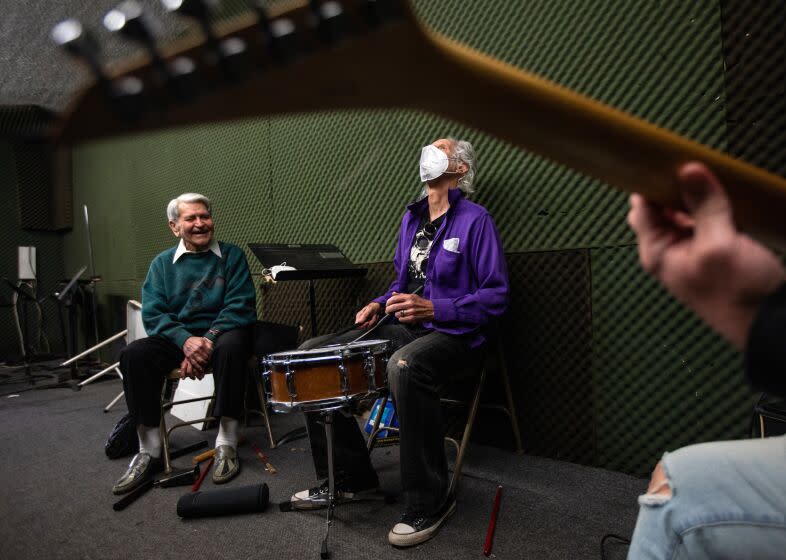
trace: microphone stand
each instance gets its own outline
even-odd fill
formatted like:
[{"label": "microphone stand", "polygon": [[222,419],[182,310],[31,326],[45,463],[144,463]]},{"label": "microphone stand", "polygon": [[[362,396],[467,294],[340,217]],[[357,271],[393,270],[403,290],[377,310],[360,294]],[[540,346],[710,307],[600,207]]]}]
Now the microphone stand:
[{"label": "microphone stand", "polygon": [[[25,376],[31,384],[35,384],[35,378],[32,374],[29,357],[28,333],[27,300],[32,299],[30,295],[21,289],[19,285],[16,285],[5,277],[2,278],[14,292],[12,304],[15,325],[19,339],[22,360]],[[24,309],[23,314],[24,320],[24,330],[20,319],[18,305],[20,297],[24,304]]]},{"label": "microphone stand", "polygon": [[[90,228],[89,218],[87,205],[83,205],[84,220],[87,236],[88,253],[91,276],[89,281],[90,291],[90,306],[88,314],[90,315],[94,339],[94,344],[99,344],[98,319],[97,292],[97,282],[101,280],[101,277],[96,275],[93,251],[92,238]],[[98,354],[98,361],[101,362],[101,354],[99,349]]]},{"label": "microphone stand", "polygon": [[[77,353],[76,349],[77,345],[77,318],[75,306],[76,306],[76,286],[79,279],[88,266],[83,266],[71,279],[65,287],[60,292],[55,294],[56,298],[59,302],[63,303],[67,310],[69,330],[67,342],[67,352],[69,357],[74,357]],[[79,379],[75,360],[70,364],[71,380]]]},{"label": "microphone stand", "polygon": [[[20,347],[22,354],[22,367],[24,371],[24,380],[31,386],[24,389],[13,389],[9,394],[14,394],[30,390],[64,387],[71,386],[66,383],[60,383],[58,375],[51,373],[40,373],[34,374],[31,362],[35,361],[36,347],[28,341],[28,335],[29,321],[27,315],[27,308],[28,302],[33,302],[39,311],[40,316],[40,304],[45,298],[37,299],[34,293],[28,293],[19,286],[4,277],[2,279],[14,292],[12,306],[18,335],[20,339]],[[24,330],[22,327],[18,310],[18,302],[21,297],[25,306],[23,314],[24,320]],[[22,382],[22,380],[15,381],[11,376],[4,376],[3,384],[14,384]],[[53,380],[56,382],[41,385],[37,385],[37,379]]]}]

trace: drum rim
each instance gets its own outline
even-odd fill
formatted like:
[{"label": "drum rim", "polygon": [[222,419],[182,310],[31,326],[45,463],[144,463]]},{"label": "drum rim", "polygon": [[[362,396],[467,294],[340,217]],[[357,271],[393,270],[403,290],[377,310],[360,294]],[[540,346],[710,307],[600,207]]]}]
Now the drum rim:
[{"label": "drum rim", "polygon": [[262,360],[263,364],[276,365],[323,362],[330,362],[363,355],[369,350],[375,355],[381,354],[388,350],[389,340],[376,340],[360,341],[344,344],[329,345],[329,346],[305,350],[295,350],[278,352],[267,355]]},{"label": "drum rim", "polygon": [[305,412],[323,411],[339,409],[350,405],[358,401],[363,400],[377,398],[380,394],[380,389],[373,391],[365,391],[345,396],[329,397],[324,399],[304,400],[291,400],[287,401],[273,400],[269,400],[270,405],[274,411],[282,413],[289,413],[298,410]]}]

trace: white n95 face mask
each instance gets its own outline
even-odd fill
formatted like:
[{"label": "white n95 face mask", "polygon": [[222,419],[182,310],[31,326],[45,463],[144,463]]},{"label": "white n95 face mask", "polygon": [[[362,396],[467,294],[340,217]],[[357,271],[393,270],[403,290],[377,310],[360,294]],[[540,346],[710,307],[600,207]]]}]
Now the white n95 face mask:
[{"label": "white n95 face mask", "polygon": [[420,163],[420,177],[422,182],[426,182],[437,178],[444,174],[449,165],[449,160],[445,152],[430,144],[422,148]]}]

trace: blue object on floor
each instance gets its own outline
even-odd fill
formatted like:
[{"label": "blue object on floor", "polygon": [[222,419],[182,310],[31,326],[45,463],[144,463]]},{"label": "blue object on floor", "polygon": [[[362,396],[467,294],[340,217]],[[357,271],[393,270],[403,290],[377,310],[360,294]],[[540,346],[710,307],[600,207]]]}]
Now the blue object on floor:
[{"label": "blue object on floor", "polygon": [[[388,430],[383,430],[380,428],[398,428],[399,426],[394,406],[392,400],[389,399],[386,404],[381,416],[379,437],[384,438],[394,434],[388,432]],[[365,428],[366,433],[372,433],[374,425],[383,398],[378,398],[373,405],[372,410]]]}]

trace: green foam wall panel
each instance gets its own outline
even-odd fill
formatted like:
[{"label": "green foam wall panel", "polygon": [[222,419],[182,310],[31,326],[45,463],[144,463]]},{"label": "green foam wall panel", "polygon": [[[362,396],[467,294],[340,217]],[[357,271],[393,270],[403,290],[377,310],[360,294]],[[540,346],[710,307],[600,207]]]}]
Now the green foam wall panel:
[{"label": "green foam wall panel", "polygon": [[[478,153],[477,201],[487,207],[495,218],[508,254],[513,289],[506,354],[519,404],[519,420],[529,452],[641,474],[647,473],[663,450],[695,441],[743,435],[750,392],[743,387],[740,358],[654,284],[637,267],[633,236],[626,225],[627,197],[605,185],[459,124],[418,111],[391,110],[318,112],[170,130],[85,144],[74,149],[75,208],[90,205],[98,271],[105,277],[103,292],[136,296],[152,256],[176,242],[166,227],[165,205],[180,192],[202,192],[214,200],[218,237],[236,243],[336,243],[354,262],[368,264],[373,273],[366,282],[318,285],[320,333],[345,325],[357,307],[387,284],[399,221],[405,204],[419,195],[417,164],[421,146],[447,134],[471,139]],[[721,12],[717,1],[689,2],[631,0],[621,3],[492,0],[481,2],[418,0],[415,9],[429,26],[480,50],[723,151],[727,133]],[[258,296],[260,317],[308,325],[305,283],[281,284]],[[76,266],[83,254],[81,225],[66,239],[66,268]],[[462,83],[422,85],[460,96]],[[227,2],[222,18],[242,9],[242,1]],[[254,274],[262,270],[247,252]]]},{"label": "green foam wall panel", "polygon": [[593,330],[592,385],[594,389],[598,440],[597,464],[607,467],[641,475],[647,474],[663,451],[702,441],[745,437],[754,397],[745,383],[741,356],[677,302],[640,269],[636,247],[592,249],[592,313]]}]

